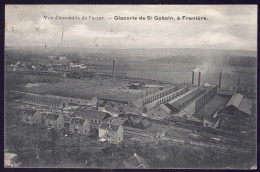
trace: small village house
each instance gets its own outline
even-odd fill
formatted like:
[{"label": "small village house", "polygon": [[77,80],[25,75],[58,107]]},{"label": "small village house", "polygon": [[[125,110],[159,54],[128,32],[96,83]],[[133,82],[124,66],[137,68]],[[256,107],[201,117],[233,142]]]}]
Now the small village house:
[{"label": "small village house", "polygon": [[90,124],[88,120],[86,119],[85,119],[78,117],[75,117],[71,118],[71,119],[69,123],[69,130],[73,130],[72,131],[77,130],[81,133],[79,134],[88,134],[90,131]]},{"label": "small village house", "polygon": [[46,125],[51,128],[60,129],[64,128],[64,117],[61,115],[56,114],[52,113],[48,113],[46,117],[45,118],[45,125]]},{"label": "small village house", "polygon": [[110,143],[117,144],[121,142],[122,140],[123,142],[123,130],[122,125],[119,125],[110,123],[106,123],[102,122],[99,127],[98,130],[98,135],[100,139],[102,139],[106,140]]},{"label": "small village house", "polygon": [[41,119],[42,119],[41,115],[35,110],[27,109],[29,110],[25,110],[22,115],[22,121],[28,124],[34,124],[41,123]]}]

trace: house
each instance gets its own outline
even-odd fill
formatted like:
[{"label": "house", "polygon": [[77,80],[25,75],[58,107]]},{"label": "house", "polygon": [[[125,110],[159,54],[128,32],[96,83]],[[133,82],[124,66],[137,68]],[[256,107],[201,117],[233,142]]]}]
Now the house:
[{"label": "house", "polygon": [[219,114],[218,116],[218,112],[217,112],[212,116],[213,115],[208,115],[204,117],[203,122],[203,127],[207,127],[212,128],[214,129],[218,127],[220,119]]},{"label": "house", "polygon": [[99,139],[107,140],[110,143],[117,144],[121,142],[122,140],[123,142],[123,131],[124,133],[122,126],[122,125],[115,124],[111,123],[108,123],[102,122],[99,127],[98,129],[98,133]]},{"label": "house", "polygon": [[37,94],[27,94],[22,97],[22,102],[28,104],[32,104],[37,105],[46,106],[54,108],[63,108],[67,107],[69,103],[66,100],[59,98],[48,96],[41,95]]},{"label": "house", "polygon": [[91,109],[87,108],[89,107],[84,106],[80,106],[73,112],[72,116],[77,117],[75,116],[80,117],[84,119],[88,119],[89,123],[90,121],[90,126],[91,128],[95,128],[97,129],[103,120],[109,117],[111,117],[112,116],[108,113],[95,110]]},{"label": "house", "polygon": [[34,124],[41,123],[42,118],[40,114],[35,110],[27,109],[29,110],[25,110],[22,115],[22,121],[28,124]]},{"label": "house", "polygon": [[12,168],[16,168],[20,166],[21,165],[21,161],[18,160],[18,158],[17,154],[11,153],[4,153],[4,167],[6,168],[10,167]]},{"label": "house", "polygon": [[128,127],[143,129],[147,128],[151,123],[151,122],[144,118],[139,116],[137,116],[123,115],[126,117],[119,117],[125,119],[126,119],[122,124],[123,126]]},{"label": "house", "polygon": [[149,166],[143,158],[135,153],[134,152],[134,156],[133,156],[126,161],[124,161],[125,167],[128,168],[149,168]]},{"label": "house", "polygon": [[46,125],[50,128],[60,129],[64,128],[64,117],[61,115],[56,114],[52,113],[48,113],[45,118],[45,125]]},{"label": "house", "polygon": [[90,124],[88,120],[86,119],[85,119],[78,117],[75,117],[71,118],[71,119],[69,123],[69,129],[73,131],[75,130],[75,129],[79,131],[80,134],[88,134],[90,131]]}]

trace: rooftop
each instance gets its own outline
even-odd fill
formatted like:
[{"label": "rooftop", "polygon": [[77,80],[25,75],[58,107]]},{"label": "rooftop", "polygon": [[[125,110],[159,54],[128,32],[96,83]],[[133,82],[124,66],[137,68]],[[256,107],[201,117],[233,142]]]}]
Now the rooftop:
[{"label": "rooftop", "polygon": [[182,96],[177,100],[171,103],[170,104],[175,107],[178,108],[182,105],[181,104],[185,102],[194,97],[198,97],[201,93],[205,91],[205,89],[198,88],[193,90],[192,91],[187,94],[186,94],[183,96]]},{"label": "rooftop", "polygon": [[73,114],[71,115],[80,117],[85,118],[91,118],[95,119],[102,120],[107,116],[111,116],[108,113],[95,110],[90,109],[87,107],[83,106],[79,106],[73,113]]},{"label": "rooftop", "polygon": [[57,120],[60,116],[60,115],[52,113],[48,113],[46,117],[46,119]]},{"label": "rooftop", "polygon": [[248,113],[246,114],[251,114],[252,112],[251,111],[254,103],[253,99],[245,98],[245,96],[242,100],[238,109],[243,112]]},{"label": "rooftop", "polygon": [[145,160],[141,157],[135,153],[134,156],[131,157],[128,161],[124,161],[126,168],[149,168],[149,167]]},{"label": "rooftop", "polygon": [[226,107],[232,105],[237,108],[239,108],[241,102],[243,98],[243,95],[242,95],[238,93],[234,95],[233,95],[227,104]]},{"label": "rooftop", "polygon": [[84,125],[85,119],[77,117],[73,117],[72,119],[71,117],[70,123],[73,124],[81,125],[82,127],[83,123]]},{"label": "rooftop", "polygon": [[117,132],[120,126],[121,125],[112,124],[110,123],[106,123],[102,122],[99,128],[101,129],[108,130],[113,132]]},{"label": "rooftop", "polygon": [[36,112],[36,110],[27,109],[29,110],[25,110],[23,113],[23,115],[29,116],[33,116]]},{"label": "rooftop", "polygon": [[215,95],[212,99],[198,110],[194,115],[194,117],[195,117],[201,120],[205,117],[209,116],[213,116],[217,111],[220,108],[225,106],[225,105],[228,101],[230,97],[228,96]]},{"label": "rooftop", "polygon": [[24,95],[22,99],[27,100],[35,101],[40,102],[45,102],[55,104],[59,104],[63,102],[64,100],[59,98],[49,97],[37,94],[28,94]]}]

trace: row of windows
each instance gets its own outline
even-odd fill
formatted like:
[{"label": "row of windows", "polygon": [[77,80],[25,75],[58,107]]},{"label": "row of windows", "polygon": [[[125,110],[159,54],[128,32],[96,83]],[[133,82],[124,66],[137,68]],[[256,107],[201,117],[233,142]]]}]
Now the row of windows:
[{"label": "row of windows", "polygon": [[[143,100],[143,104],[145,105],[154,101],[158,99],[160,99],[160,100],[156,103],[159,104],[160,104],[170,100],[182,94],[187,91],[188,91],[188,88],[187,88],[180,90],[176,92],[173,91],[177,91],[175,89],[171,90],[172,91],[168,90],[164,92],[153,96]],[[164,97],[166,98],[161,99],[159,98],[161,98]],[[165,97],[166,95],[167,97]],[[174,94],[171,94],[172,93]]]},{"label": "row of windows", "polygon": [[29,100],[25,100],[25,102],[30,103],[32,103],[42,105],[46,105],[54,107],[60,107],[58,106],[60,105],[46,102],[35,101]]}]

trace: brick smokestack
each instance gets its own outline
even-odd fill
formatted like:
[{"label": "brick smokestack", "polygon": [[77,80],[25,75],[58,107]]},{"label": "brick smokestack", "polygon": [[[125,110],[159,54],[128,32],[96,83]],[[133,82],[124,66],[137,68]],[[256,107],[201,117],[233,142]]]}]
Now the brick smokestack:
[{"label": "brick smokestack", "polygon": [[240,84],[240,77],[238,80],[238,86],[237,86],[239,90]]},{"label": "brick smokestack", "polygon": [[115,60],[113,60],[113,82],[115,79]]},{"label": "brick smokestack", "polygon": [[222,73],[220,71],[219,80],[219,88],[221,88],[221,83]]},{"label": "brick smokestack", "polygon": [[192,85],[194,85],[194,70],[192,73]]},{"label": "brick smokestack", "polygon": [[198,81],[198,86],[200,86],[201,73],[202,72],[199,72]]}]

